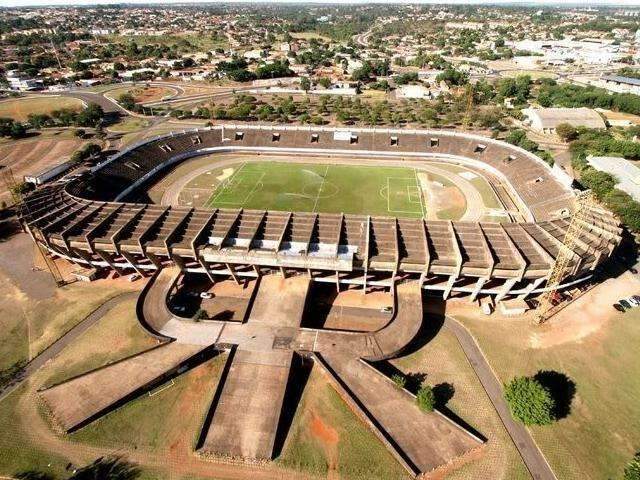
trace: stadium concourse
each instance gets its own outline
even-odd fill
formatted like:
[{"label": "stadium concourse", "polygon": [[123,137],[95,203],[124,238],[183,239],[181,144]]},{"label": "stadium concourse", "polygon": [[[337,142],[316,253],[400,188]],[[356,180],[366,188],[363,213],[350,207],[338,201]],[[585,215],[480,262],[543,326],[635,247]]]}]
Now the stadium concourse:
[{"label": "stadium concourse", "polygon": [[[496,301],[515,296],[525,297],[543,290],[566,232],[575,195],[565,174],[523,149],[492,139],[454,132],[416,130],[344,129],[314,127],[223,125],[196,130],[172,133],[135,144],[99,165],[84,177],[44,186],[25,199],[20,218],[35,240],[54,254],[78,263],[121,270],[134,269],[142,274],[176,264],[184,271],[205,273],[213,280],[221,276],[254,277],[273,271],[305,271],[313,280],[353,285],[390,287],[397,278],[419,279],[422,289],[441,291],[445,299],[453,292],[476,298],[480,293],[494,295]],[[192,157],[218,152],[276,153],[314,155],[346,155],[365,158],[375,164],[376,159],[400,159],[408,164],[422,160],[452,162],[482,170],[501,180],[507,194],[526,222],[510,223],[458,222],[356,215],[228,209],[211,210],[123,202],[172,165]],[[621,239],[619,224],[609,211],[593,206],[581,215],[582,232],[574,251],[568,283],[588,278],[592,270],[610,256]]]}]

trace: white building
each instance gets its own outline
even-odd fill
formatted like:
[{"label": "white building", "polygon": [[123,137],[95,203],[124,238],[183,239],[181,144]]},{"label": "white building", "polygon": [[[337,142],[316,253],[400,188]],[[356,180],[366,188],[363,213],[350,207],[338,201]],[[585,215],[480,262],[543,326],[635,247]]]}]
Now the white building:
[{"label": "white building", "polygon": [[582,107],[584,108],[543,108],[537,109],[531,108],[523,109],[522,112],[527,118],[525,122],[533,129],[541,133],[548,134],[555,134],[557,126],[564,123],[577,127],[583,127],[597,129],[606,129],[606,125],[599,113],[594,110]]},{"label": "white building", "polygon": [[11,70],[7,72],[6,78],[9,84],[10,90],[21,91],[37,90],[43,88],[43,82],[40,80],[26,77],[21,75],[15,70]]},{"label": "white building", "polygon": [[608,173],[619,180],[615,187],[629,194],[635,201],[640,201],[640,168],[631,162],[621,157],[604,157],[588,156],[587,160],[590,165],[597,170]]},{"label": "white building", "polygon": [[402,85],[396,89],[396,96],[399,98],[422,99],[430,99],[436,97],[437,93],[435,94],[428,88],[423,85]]},{"label": "white building", "polygon": [[601,77],[599,81],[595,83],[607,90],[619,93],[630,93],[640,95],[640,79],[615,75],[606,75]]}]

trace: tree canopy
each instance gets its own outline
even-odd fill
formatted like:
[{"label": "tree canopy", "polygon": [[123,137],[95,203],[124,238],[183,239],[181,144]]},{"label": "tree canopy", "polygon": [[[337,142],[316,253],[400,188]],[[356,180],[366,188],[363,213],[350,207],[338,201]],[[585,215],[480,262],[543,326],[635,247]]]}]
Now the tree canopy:
[{"label": "tree canopy", "polygon": [[510,409],[512,416],[526,425],[546,425],[551,423],[555,420],[553,412],[555,404],[550,392],[540,382],[533,378],[529,377],[516,377],[510,383],[506,385],[504,395]]}]

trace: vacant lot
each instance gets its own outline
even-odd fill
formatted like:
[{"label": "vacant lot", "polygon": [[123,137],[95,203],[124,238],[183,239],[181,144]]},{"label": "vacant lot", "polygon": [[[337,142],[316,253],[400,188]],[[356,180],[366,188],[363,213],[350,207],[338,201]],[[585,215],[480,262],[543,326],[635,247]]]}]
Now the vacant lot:
[{"label": "vacant lot", "polygon": [[0,101],[0,117],[6,117],[21,121],[26,121],[29,114],[50,114],[52,111],[64,108],[79,110],[83,108],[83,103],[79,100],[74,98],[53,96],[38,96],[36,97],[29,97]]},{"label": "vacant lot", "polygon": [[[566,394],[570,389],[559,388],[557,392],[569,414],[551,426],[531,428],[532,433],[559,479],[590,479],[621,478],[623,466],[640,448],[640,365],[638,359],[638,346],[640,342],[640,312],[636,309],[623,314],[612,309],[601,321],[601,328],[586,336],[548,347],[532,346],[532,339],[552,328],[561,328],[561,325],[536,326],[526,319],[495,319],[491,317],[474,318],[470,316],[459,317],[473,333],[500,379],[505,382],[518,375],[532,375],[541,370],[552,370],[567,376],[569,381],[575,384],[574,396]],[[578,309],[572,313],[578,317],[585,314]]]}]

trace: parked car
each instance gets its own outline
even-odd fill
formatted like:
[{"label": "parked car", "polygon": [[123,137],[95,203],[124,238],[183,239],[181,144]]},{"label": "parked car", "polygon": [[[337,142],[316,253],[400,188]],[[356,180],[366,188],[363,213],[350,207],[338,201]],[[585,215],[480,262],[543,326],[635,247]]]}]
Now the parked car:
[{"label": "parked car", "polygon": [[621,299],[620,301],[619,299],[619,304],[626,309],[628,309],[633,308],[631,304],[626,300],[625,299]]},{"label": "parked car", "polygon": [[633,295],[631,298],[639,302],[640,302],[640,295]]},{"label": "parked car", "polygon": [[620,312],[624,312],[626,311],[624,307],[617,303],[615,303],[614,305],[613,303],[613,308],[618,311]]},{"label": "parked car", "polygon": [[391,306],[384,306],[386,307],[383,307],[379,310],[383,313],[392,313],[393,309]]},{"label": "parked car", "polygon": [[631,297],[626,298],[626,301],[630,303],[633,306],[631,307],[636,307],[640,306],[640,301],[636,300],[633,296]]},{"label": "parked car", "polygon": [[141,278],[141,275],[137,273],[134,273],[128,276],[128,280],[129,282],[133,282]]},{"label": "parked car", "polygon": [[201,292],[200,294],[200,298],[205,299],[209,299],[213,298],[213,294],[209,292]]}]

